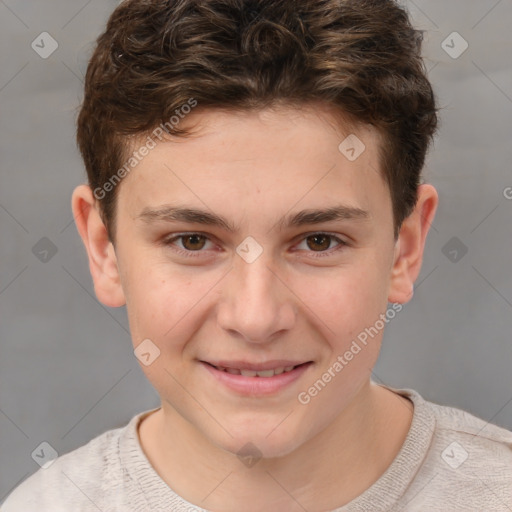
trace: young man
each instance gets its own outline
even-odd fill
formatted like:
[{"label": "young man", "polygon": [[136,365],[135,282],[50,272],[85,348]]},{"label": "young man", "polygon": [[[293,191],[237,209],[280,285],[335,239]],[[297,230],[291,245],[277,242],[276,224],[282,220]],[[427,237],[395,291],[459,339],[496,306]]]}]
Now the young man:
[{"label": "young man", "polygon": [[29,477],[7,500],[2,511],[267,511],[504,511],[512,509],[512,433],[459,410],[427,402],[414,389],[398,390],[374,384],[370,377],[379,353],[384,327],[413,296],[413,285],[420,272],[425,242],[439,199],[433,186],[419,183],[425,155],[437,125],[437,107],[420,55],[421,34],[412,28],[405,11],[391,0],[262,0],[256,3],[239,0],[126,0],[116,8],[89,64],[77,138],[90,181],[74,190],[72,205],[77,226],[87,250],[96,294],[102,303],[113,308],[126,305],[135,353],[145,373],[161,397],[161,407],[135,416],[124,428],[109,431]]}]

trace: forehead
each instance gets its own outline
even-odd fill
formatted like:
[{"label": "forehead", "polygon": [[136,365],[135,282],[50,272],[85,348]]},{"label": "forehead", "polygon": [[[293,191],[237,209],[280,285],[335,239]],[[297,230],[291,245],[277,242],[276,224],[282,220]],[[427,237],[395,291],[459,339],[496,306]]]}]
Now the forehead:
[{"label": "forehead", "polygon": [[[230,216],[238,215],[236,222],[240,221],[240,214],[262,216],[261,207],[280,215],[292,209],[317,208],[322,205],[342,204],[352,208],[375,212],[390,208],[389,192],[379,169],[379,135],[372,127],[362,126],[355,128],[343,123],[324,109],[318,108],[263,110],[248,112],[230,112],[215,110],[194,111],[181,121],[187,128],[192,126],[192,135],[184,138],[172,137],[165,141],[156,141],[156,145],[124,179],[119,191],[118,205],[135,218],[144,210],[153,209],[178,202],[197,206]],[[146,140],[142,138],[133,145],[134,151]]]}]

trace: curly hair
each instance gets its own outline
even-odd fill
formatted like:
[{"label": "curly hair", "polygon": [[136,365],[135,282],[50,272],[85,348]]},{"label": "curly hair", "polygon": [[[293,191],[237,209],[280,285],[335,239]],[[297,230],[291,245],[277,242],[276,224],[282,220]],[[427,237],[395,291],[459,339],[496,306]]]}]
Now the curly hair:
[{"label": "curly hair", "polygon": [[100,211],[111,241],[115,240],[116,186],[103,187],[128,158],[133,137],[144,136],[165,123],[167,133],[177,137],[185,137],[191,134],[177,123],[170,126],[168,120],[193,100],[201,108],[245,111],[282,105],[295,107],[320,102],[352,125],[371,124],[380,135],[379,156],[380,171],[389,188],[392,201],[395,239],[403,221],[413,210],[426,154],[438,125],[436,101],[421,54],[423,32],[413,28],[405,9],[392,0],[125,0],[111,14],[104,31],[99,37],[86,72],[84,97],[77,120],[77,140],[92,190],[101,189]]}]

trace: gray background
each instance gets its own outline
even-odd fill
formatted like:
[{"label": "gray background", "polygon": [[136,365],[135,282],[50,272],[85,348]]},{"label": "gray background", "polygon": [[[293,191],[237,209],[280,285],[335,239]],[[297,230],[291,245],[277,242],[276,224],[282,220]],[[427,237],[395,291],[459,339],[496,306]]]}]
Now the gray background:
[{"label": "gray background", "polygon": [[[0,0],[0,155],[1,161],[0,214],[1,247],[0,252],[0,504],[14,486],[39,468],[30,455],[42,441],[47,441],[61,454],[78,447],[108,429],[124,425],[135,413],[158,406],[157,394],[147,382],[132,352],[125,310],[104,308],[95,298],[85,252],[71,216],[70,199],[73,188],[86,178],[74,141],[75,117],[82,94],[82,80],[91,46],[117,1]],[[440,206],[428,238],[424,262],[413,299],[387,328],[382,352],[373,379],[392,386],[414,388],[431,401],[462,408],[493,423],[512,429],[512,345],[509,338],[512,327],[512,201],[503,194],[512,184],[512,136],[511,0],[418,0],[405,2],[417,27],[427,30],[424,52],[430,76],[442,105],[441,129],[425,169],[425,178],[439,190]],[[45,60],[31,48],[31,42],[47,30],[60,46]],[[456,30],[470,45],[459,58],[452,58],[442,49],[442,42]],[[58,251],[44,263],[32,250],[43,236],[49,238]],[[445,43],[459,50],[461,44],[451,37]]]}]

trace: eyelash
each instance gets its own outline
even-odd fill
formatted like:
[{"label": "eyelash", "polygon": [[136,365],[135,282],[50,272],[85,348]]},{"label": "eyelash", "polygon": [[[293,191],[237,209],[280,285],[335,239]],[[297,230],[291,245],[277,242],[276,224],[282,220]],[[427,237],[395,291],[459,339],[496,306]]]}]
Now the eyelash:
[{"label": "eyelash", "polygon": [[[211,241],[208,236],[200,232],[189,232],[175,235],[162,241],[163,245],[167,246],[180,255],[187,257],[200,257],[205,250],[192,251],[178,248],[172,244],[175,241],[193,235],[198,235],[207,239],[207,240]],[[316,235],[321,235],[326,236],[340,244],[336,248],[323,251],[305,251],[307,252],[311,252],[314,258],[329,256],[341,250],[345,247],[349,245],[347,242],[332,234],[324,232],[314,232],[303,235],[299,242]]]}]

